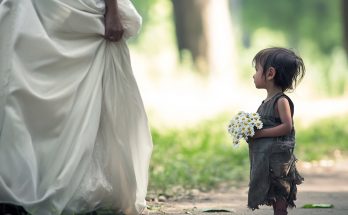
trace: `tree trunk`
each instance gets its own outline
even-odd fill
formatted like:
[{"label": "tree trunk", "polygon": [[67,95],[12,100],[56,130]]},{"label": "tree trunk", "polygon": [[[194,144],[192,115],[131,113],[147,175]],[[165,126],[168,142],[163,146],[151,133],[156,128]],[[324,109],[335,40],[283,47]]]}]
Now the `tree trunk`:
[{"label": "tree trunk", "polygon": [[184,50],[188,50],[192,56],[193,61],[198,68],[203,69],[205,64],[208,60],[208,48],[207,44],[206,31],[204,23],[205,10],[208,0],[172,0],[173,6],[174,16],[175,22],[177,43],[180,55],[180,59],[182,59],[182,54]]},{"label": "tree trunk", "polygon": [[348,55],[348,1],[346,0],[341,0],[342,4],[342,10],[343,26],[343,38],[344,46],[346,51],[347,57]]},{"label": "tree trunk", "polygon": [[187,50],[191,53],[193,61],[199,72],[204,73],[214,71],[214,74],[230,72],[233,70],[231,64],[233,64],[235,47],[234,42],[234,36],[232,32],[232,28],[229,3],[229,0],[172,0],[175,22],[177,43],[180,55],[182,58],[182,51]]}]

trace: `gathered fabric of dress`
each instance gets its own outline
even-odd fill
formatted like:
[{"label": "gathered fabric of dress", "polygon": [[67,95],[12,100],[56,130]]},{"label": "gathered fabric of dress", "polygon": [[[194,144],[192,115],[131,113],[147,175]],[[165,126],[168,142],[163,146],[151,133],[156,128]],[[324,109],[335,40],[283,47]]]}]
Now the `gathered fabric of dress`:
[{"label": "gathered fabric of dress", "polygon": [[[278,198],[286,201],[289,207],[295,207],[295,203],[297,191],[297,186],[304,180],[297,170],[296,165],[297,160],[293,153],[295,145],[295,131],[294,125],[289,135],[277,137],[258,138],[249,142],[250,172],[250,179],[248,197],[248,207],[252,209],[258,209],[260,205],[273,205]],[[278,100],[284,96],[289,102],[293,118],[294,110],[294,105],[290,98],[283,93],[278,93],[266,102],[263,102],[257,111],[263,123],[263,128],[267,128],[274,127],[281,124],[280,115],[276,113],[275,108]]]},{"label": "gathered fabric of dress", "polygon": [[108,208],[128,214],[140,214],[146,206],[145,196],[147,191],[149,162],[152,150],[152,142],[144,106],[132,70],[126,39],[137,34],[141,26],[141,18],[129,0],[118,0],[121,22],[125,29],[124,38],[119,42],[109,42],[104,39],[104,21],[105,5],[104,0],[0,0],[0,162],[0,203],[20,205],[33,215],[47,215],[70,214],[87,212],[100,208]]}]

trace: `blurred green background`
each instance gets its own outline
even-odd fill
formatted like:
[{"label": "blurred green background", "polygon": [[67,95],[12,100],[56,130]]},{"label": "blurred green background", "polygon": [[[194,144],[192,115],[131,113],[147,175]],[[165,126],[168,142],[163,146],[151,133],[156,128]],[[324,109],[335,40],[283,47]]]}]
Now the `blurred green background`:
[{"label": "blurred green background", "polygon": [[249,172],[248,153],[246,143],[242,144],[240,148],[233,148],[226,127],[230,119],[238,110],[255,111],[266,95],[265,91],[255,89],[252,79],[254,70],[250,61],[260,49],[276,46],[281,46],[292,49],[302,57],[306,66],[306,76],[293,93],[289,93],[295,104],[295,123],[297,134],[296,156],[303,162],[340,159],[347,157],[348,147],[348,65],[348,0],[301,0],[293,1],[281,0],[277,1],[267,0],[260,1],[252,0],[134,0],[133,2],[143,18],[143,28],[139,35],[129,41],[134,70],[149,118],[153,137],[154,149],[151,162],[149,188],[151,193],[173,195],[185,189],[197,189],[205,191],[223,186],[232,186],[247,180]]}]

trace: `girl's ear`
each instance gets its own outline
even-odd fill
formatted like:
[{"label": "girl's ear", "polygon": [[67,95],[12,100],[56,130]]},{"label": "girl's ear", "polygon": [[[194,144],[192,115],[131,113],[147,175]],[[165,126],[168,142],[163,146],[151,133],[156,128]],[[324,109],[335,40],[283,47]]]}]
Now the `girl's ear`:
[{"label": "girl's ear", "polygon": [[276,73],[276,71],[274,67],[269,67],[269,68],[266,74],[266,78],[267,80],[271,80],[275,77]]}]

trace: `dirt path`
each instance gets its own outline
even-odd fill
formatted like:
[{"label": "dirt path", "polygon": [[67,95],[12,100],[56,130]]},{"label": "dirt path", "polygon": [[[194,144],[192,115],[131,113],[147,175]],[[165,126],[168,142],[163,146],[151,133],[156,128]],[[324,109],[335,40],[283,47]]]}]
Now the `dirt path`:
[{"label": "dirt path", "polygon": [[[305,178],[305,183],[299,186],[298,200],[296,202],[297,208],[289,210],[289,215],[325,215],[329,214],[334,215],[348,215],[348,160],[342,160],[337,162],[327,161],[323,161],[317,164],[313,164],[299,163],[299,168],[302,174]],[[213,214],[220,214],[259,215],[273,214],[272,210],[268,207],[261,207],[261,209],[253,212],[246,208],[247,196],[247,186],[242,186],[244,187],[224,192],[196,193],[190,198],[178,200],[167,200],[164,202],[150,202],[150,215],[165,214],[202,214],[206,215]],[[312,204],[317,203],[333,204],[335,208],[325,209],[304,209],[302,206],[310,203]],[[203,212],[208,209],[226,210],[230,212],[217,212],[213,213]]]}]

